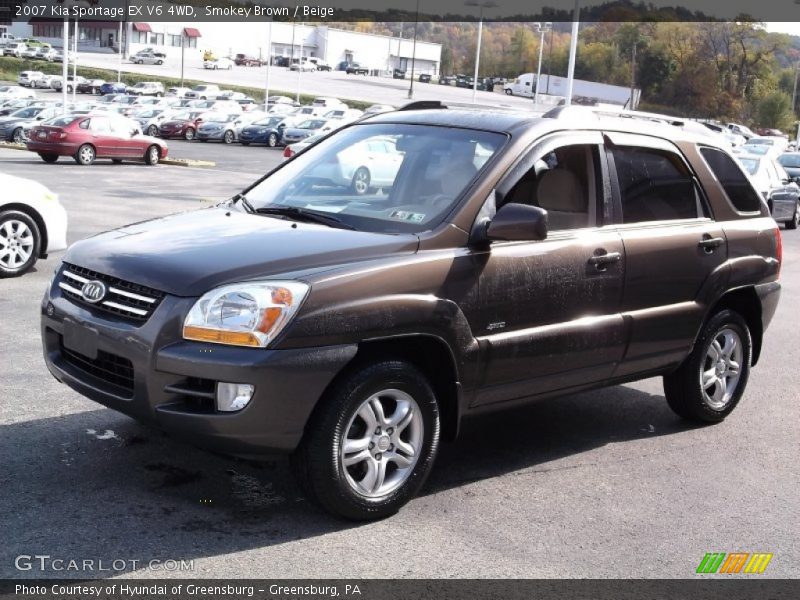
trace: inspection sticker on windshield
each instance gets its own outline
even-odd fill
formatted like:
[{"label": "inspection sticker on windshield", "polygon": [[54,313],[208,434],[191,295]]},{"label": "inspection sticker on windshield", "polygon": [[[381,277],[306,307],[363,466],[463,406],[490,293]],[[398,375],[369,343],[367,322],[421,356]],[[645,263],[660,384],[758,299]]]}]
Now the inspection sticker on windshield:
[{"label": "inspection sticker on windshield", "polygon": [[426,215],[422,213],[416,213],[405,211],[395,210],[390,214],[390,218],[406,221],[417,223],[422,222],[425,218]]}]

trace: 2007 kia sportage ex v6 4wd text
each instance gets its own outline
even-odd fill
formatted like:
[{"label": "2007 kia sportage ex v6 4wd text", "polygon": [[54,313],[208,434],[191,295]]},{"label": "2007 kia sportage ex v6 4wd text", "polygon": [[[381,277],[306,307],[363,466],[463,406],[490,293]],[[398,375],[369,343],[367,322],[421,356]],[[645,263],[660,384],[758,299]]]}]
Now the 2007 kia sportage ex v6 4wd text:
[{"label": "2007 kia sportage ex v6 4wd text", "polygon": [[663,375],[666,400],[680,417],[709,422],[722,421],[740,401],[780,295],[781,236],[764,203],[737,162],[712,139],[692,132],[689,124],[652,117],[622,118],[579,107],[558,109],[544,116],[451,108],[425,102],[351,124],[297,154],[231,200],[216,207],[135,224],[81,241],[70,248],[42,302],[42,332],[46,364],[55,377],[89,398],[200,445],[243,457],[288,452],[304,492],[332,513],[351,519],[378,518],[395,512],[418,492],[433,464],[440,438],[455,436],[464,417],[549,396]]}]

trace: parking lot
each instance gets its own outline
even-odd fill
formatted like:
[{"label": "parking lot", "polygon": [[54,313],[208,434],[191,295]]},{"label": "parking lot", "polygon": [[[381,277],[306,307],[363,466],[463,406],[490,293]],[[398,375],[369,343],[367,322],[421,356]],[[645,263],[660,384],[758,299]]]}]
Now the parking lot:
[{"label": "parking lot", "polygon": [[[800,471],[797,466],[798,395],[793,381],[800,354],[794,308],[800,301],[800,232],[784,231],[783,296],[742,404],[723,424],[707,427],[688,426],[668,409],[658,379],[551,400],[468,424],[458,442],[444,445],[423,493],[392,519],[361,525],[334,520],[302,499],[283,459],[257,464],[221,457],[184,445],[84,398],[52,379],[44,365],[39,337],[38,302],[61,256],[53,255],[23,277],[0,281],[0,377],[3,399],[0,405],[0,526],[5,542],[0,553],[0,577],[85,576],[81,572],[19,571],[14,564],[17,555],[49,555],[53,558],[127,561],[125,567],[92,575],[235,577],[509,577],[639,577],[690,578],[705,552],[771,552],[775,555],[764,577],[793,577],[800,557],[796,533]],[[69,242],[124,224],[209,205],[229,197],[282,159],[279,150],[170,141],[171,156],[217,161],[215,169],[99,162],[84,168],[65,158],[50,166],[31,153],[0,149],[0,170],[36,180],[58,193],[70,217]],[[194,572],[152,571],[141,567],[152,561],[193,560]]]}]

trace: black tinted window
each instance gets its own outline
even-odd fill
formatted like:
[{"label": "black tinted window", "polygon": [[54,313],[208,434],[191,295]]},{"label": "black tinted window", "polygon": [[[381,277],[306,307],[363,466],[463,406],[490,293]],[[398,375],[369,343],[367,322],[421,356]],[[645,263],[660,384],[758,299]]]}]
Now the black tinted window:
[{"label": "black tinted window", "polygon": [[700,151],[712,171],[720,183],[732,203],[737,210],[745,212],[759,211],[761,207],[761,199],[742,170],[730,156],[723,152],[712,148],[701,148]]},{"label": "black tinted window", "polygon": [[630,223],[666,220],[690,219],[698,217],[700,203],[693,179],[680,157],[673,153],[646,148],[616,147],[612,149],[620,188],[623,223]]}]

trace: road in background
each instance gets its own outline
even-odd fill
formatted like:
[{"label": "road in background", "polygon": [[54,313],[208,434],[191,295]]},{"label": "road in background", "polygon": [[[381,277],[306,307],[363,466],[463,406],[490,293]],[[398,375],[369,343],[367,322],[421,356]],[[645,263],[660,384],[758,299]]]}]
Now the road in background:
[{"label": "road in background", "polygon": [[[54,558],[140,561],[194,560],[194,572],[136,571],[122,573],[127,577],[410,577],[465,577],[690,578],[706,552],[773,552],[765,577],[795,577],[800,556],[796,534],[798,509],[797,424],[800,418],[795,366],[800,362],[799,332],[794,310],[800,303],[800,232],[784,232],[783,296],[741,406],[721,425],[700,427],[684,423],[667,408],[658,379],[540,402],[529,407],[468,422],[458,443],[445,444],[422,494],[396,516],[379,522],[358,525],[333,519],[303,500],[290,476],[286,460],[252,463],[221,457],[178,442],[84,398],[52,379],[41,357],[38,302],[62,254],[55,254],[21,278],[0,281],[0,394],[0,530],[5,541],[0,552],[0,577],[41,577],[42,573],[14,569],[16,555],[47,554]],[[280,159],[278,150],[179,142],[170,143],[174,155],[218,160],[219,169],[99,163],[83,168],[67,158],[49,166],[30,153],[0,149],[0,171],[36,179],[60,194],[70,216],[70,242],[116,226],[204,206],[231,196]],[[44,572],[49,577],[86,577],[76,571]],[[107,578],[114,571],[87,574]]]},{"label": "road in background", "polygon": [[[300,92],[304,94],[330,96],[399,106],[408,102],[409,79],[400,80],[384,77],[349,75],[342,71],[325,72],[306,72],[299,75]],[[205,81],[222,85],[237,85],[264,88],[266,77],[266,67],[234,67],[230,70],[208,70],[203,68],[201,57],[187,53],[185,71],[185,78]],[[433,78],[430,84],[414,81],[414,100],[439,100],[445,102],[470,104],[472,99],[472,90],[437,84],[438,78]],[[500,92],[477,91],[477,104],[509,107],[533,111],[534,105],[531,99],[508,96]],[[123,64],[123,71],[172,77],[180,77],[180,60],[168,59],[164,65],[139,65],[128,62]],[[272,66],[270,87],[274,91],[289,92],[293,97],[298,87],[298,74],[285,68]],[[84,53],[79,55],[78,65],[118,70],[118,59],[117,55]]]}]

